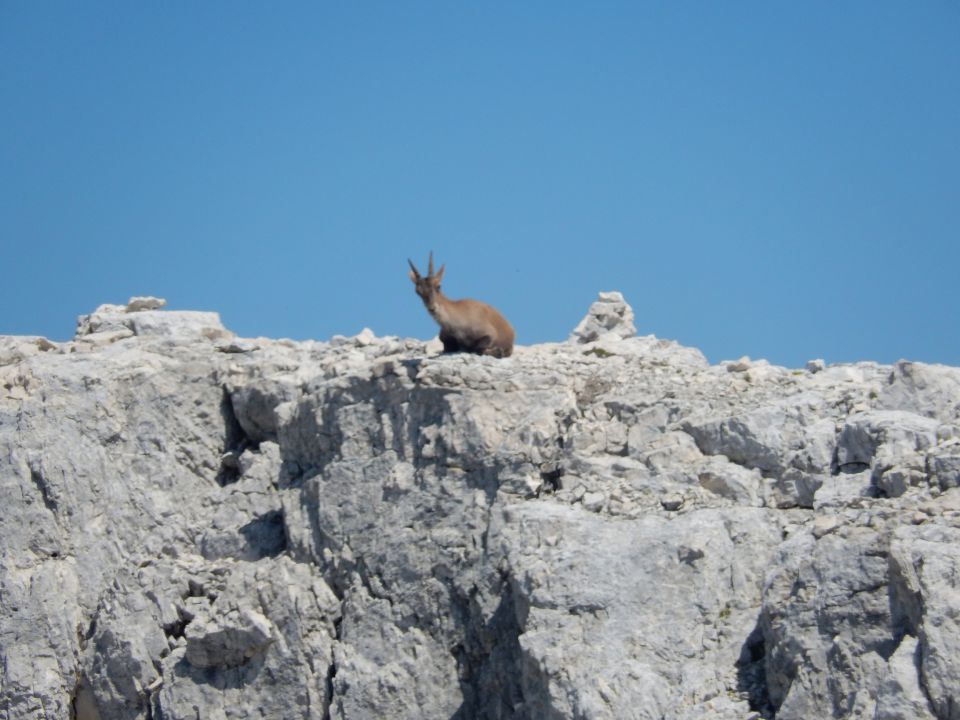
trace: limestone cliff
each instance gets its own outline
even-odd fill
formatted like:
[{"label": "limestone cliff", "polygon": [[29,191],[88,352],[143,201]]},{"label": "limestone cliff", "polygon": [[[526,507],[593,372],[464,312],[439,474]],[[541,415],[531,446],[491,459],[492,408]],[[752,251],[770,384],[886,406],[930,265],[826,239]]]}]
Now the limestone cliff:
[{"label": "limestone cliff", "polygon": [[633,313],[617,293],[604,293],[566,343],[517,348],[514,357],[438,356],[432,343],[362,334],[317,342],[235,338],[213,313],[169,312],[145,297],[82,317],[74,340],[62,344],[25,336],[0,339],[0,717],[104,719],[341,718],[779,718],[960,718],[960,369],[905,362],[786,369],[746,359],[710,366],[699,351],[633,332]]}]

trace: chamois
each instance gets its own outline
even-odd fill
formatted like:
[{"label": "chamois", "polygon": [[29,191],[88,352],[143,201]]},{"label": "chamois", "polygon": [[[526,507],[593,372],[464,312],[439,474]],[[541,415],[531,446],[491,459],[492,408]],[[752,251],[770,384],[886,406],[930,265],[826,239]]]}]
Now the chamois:
[{"label": "chamois", "polygon": [[416,286],[416,291],[430,314],[440,326],[439,337],[443,344],[444,352],[465,352],[502,358],[512,355],[515,334],[511,325],[497,310],[485,303],[470,299],[451,300],[441,292],[441,282],[445,269],[445,263],[435,275],[431,250],[427,277],[422,277],[412,261],[408,259],[411,269],[409,276]]}]

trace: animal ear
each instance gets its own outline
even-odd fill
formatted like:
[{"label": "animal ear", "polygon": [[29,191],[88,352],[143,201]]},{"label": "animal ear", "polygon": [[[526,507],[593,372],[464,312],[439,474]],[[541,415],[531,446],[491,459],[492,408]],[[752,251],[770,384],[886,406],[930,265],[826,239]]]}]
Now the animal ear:
[{"label": "animal ear", "polygon": [[444,263],[434,277],[435,282],[438,286],[441,281],[445,270],[445,265]]},{"label": "animal ear", "polygon": [[418,280],[418,275],[413,271],[408,272],[409,277],[414,284],[416,284]]}]

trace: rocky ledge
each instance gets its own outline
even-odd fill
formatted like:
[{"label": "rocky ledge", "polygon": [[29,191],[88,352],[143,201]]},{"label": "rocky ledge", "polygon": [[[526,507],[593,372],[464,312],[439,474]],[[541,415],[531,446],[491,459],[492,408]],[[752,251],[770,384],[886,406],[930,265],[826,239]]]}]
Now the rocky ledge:
[{"label": "rocky ledge", "polygon": [[152,297],[101,308],[80,320],[75,339],[62,343],[27,337],[0,337],[0,715],[4,718],[150,719],[287,718],[779,718],[960,719],[960,369],[915,363],[823,365],[791,370],[747,359],[711,366],[697,350],[634,332],[630,308],[617,293],[603,293],[567,342],[519,348],[510,359],[438,354],[436,343],[363,334],[317,342],[235,338],[213,313],[168,312]]}]

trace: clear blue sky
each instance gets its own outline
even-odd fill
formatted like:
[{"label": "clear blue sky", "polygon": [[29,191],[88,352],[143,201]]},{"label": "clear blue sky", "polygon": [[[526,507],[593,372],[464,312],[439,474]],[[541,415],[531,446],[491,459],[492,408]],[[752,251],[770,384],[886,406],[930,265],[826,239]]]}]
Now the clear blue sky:
[{"label": "clear blue sky", "polygon": [[378,335],[432,337],[436,331],[407,278],[407,256],[424,267],[429,249],[447,266],[444,288],[451,297],[479,297],[499,307],[515,325],[521,345],[565,339],[600,290],[621,290],[636,311],[638,330],[701,348],[713,362],[746,354],[795,367],[816,356],[832,361],[911,359],[960,365],[960,5],[956,2],[368,2],[0,2],[0,332],[68,339],[78,314],[140,294],[164,296],[171,308],[216,310],[239,335],[322,339],[371,327]]}]

